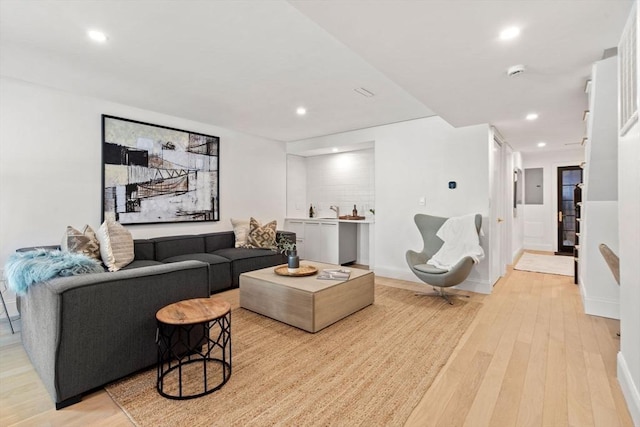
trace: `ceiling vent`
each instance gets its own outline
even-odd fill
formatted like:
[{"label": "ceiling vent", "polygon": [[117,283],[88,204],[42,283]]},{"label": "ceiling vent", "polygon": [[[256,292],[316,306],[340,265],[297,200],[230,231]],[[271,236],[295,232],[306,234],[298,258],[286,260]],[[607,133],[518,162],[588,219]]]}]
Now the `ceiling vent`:
[{"label": "ceiling vent", "polygon": [[517,65],[515,65],[508,68],[507,71],[507,75],[510,77],[516,76],[521,74],[525,72],[525,66],[521,64]]},{"label": "ceiling vent", "polygon": [[355,91],[361,95],[367,97],[372,97],[376,95],[372,92],[362,87],[358,87],[360,88],[355,88],[354,91]]}]

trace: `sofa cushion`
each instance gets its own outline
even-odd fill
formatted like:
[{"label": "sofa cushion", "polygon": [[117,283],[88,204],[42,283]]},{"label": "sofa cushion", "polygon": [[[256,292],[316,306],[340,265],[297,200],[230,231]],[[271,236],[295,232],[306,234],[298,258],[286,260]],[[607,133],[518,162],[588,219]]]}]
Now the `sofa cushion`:
[{"label": "sofa cushion", "polygon": [[217,250],[225,248],[234,248],[235,236],[233,231],[227,231],[223,232],[218,232],[201,235],[205,238],[205,252],[211,253]]},{"label": "sofa cushion", "polygon": [[194,253],[175,256],[165,259],[164,262],[170,263],[191,260],[195,260],[207,263],[209,264],[209,284],[211,293],[213,293],[228,289],[232,286],[232,272],[231,261],[228,259],[214,254],[204,253]]},{"label": "sofa cushion", "polygon": [[231,264],[232,280],[232,287],[239,287],[239,277],[242,273],[286,263],[286,259],[283,255],[271,250],[266,249],[234,248],[217,250],[214,254],[223,256],[232,260]]},{"label": "sofa cushion", "polygon": [[250,220],[250,229],[247,238],[247,246],[258,248],[271,248],[275,247],[277,222],[275,220],[263,225],[260,224],[253,216]]},{"label": "sofa cushion", "polygon": [[179,255],[163,259],[163,262],[167,263],[184,261],[191,260],[195,260],[205,262],[211,265],[231,262],[226,258],[215,254],[203,253],[196,253]]},{"label": "sofa cushion", "polygon": [[417,264],[419,265],[414,265],[413,268],[417,270],[425,273],[434,274],[441,274],[446,273],[449,271],[442,269],[438,268],[432,265],[426,264]]},{"label": "sofa cushion", "polygon": [[147,239],[135,239],[134,242],[134,248],[135,260],[155,260],[155,254],[154,241]]},{"label": "sofa cushion", "polygon": [[220,249],[213,252],[213,254],[226,258],[233,261],[235,260],[242,259],[258,257],[269,256],[276,254],[277,253],[269,249],[251,248],[228,248],[224,249]]},{"label": "sofa cushion", "polygon": [[122,270],[126,270],[143,267],[153,266],[160,265],[164,265],[161,262],[153,260],[135,260],[123,268],[122,269]]},{"label": "sofa cushion", "polygon": [[168,258],[187,254],[204,253],[205,251],[204,239],[202,236],[186,235],[181,236],[175,236],[156,238],[153,239],[155,248],[155,256],[157,261],[164,261]]},{"label": "sofa cushion", "polygon": [[106,220],[100,227],[97,233],[97,237],[100,244],[100,250],[102,261],[111,272],[116,271],[127,265],[134,260],[134,247],[132,235],[127,229],[117,222]]}]

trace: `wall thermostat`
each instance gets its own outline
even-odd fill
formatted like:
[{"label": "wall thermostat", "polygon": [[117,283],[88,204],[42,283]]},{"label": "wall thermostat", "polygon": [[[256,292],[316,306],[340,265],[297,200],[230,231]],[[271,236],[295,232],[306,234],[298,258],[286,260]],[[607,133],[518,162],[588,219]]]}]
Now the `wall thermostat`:
[{"label": "wall thermostat", "polygon": [[456,183],[455,181],[450,181],[448,184],[449,189],[455,189],[457,184]]}]

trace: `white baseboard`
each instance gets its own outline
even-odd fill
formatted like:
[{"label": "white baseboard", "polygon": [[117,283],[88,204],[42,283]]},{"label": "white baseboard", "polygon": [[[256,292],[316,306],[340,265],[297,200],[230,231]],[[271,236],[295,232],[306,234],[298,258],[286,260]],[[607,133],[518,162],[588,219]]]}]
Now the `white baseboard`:
[{"label": "white baseboard", "polygon": [[586,314],[620,320],[620,310],[618,301],[609,300],[593,298],[584,298],[584,301],[583,301]]},{"label": "white baseboard", "polygon": [[539,251],[554,252],[554,249],[552,245],[546,244],[529,244],[525,243],[523,250],[534,250]]},{"label": "white baseboard", "polygon": [[489,282],[470,280],[466,280],[458,285],[452,288],[458,289],[484,294],[491,294],[493,287]]},{"label": "white baseboard", "polygon": [[618,352],[617,359],[617,377],[620,385],[633,421],[636,426],[640,426],[640,391],[639,393],[640,384],[634,384],[633,379],[627,365],[626,361],[622,352]]},{"label": "white baseboard", "polygon": [[620,320],[620,306],[619,301],[610,299],[591,297],[587,294],[586,289],[581,279],[580,278],[579,283],[580,292],[584,309],[586,314],[591,315],[615,319]]},{"label": "white baseboard", "polygon": [[524,249],[522,248],[517,249],[512,255],[511,264],[514,265],[515,265],[515,261],[519,258],[524,251]]},{"label": "white baseboard", "polygon": [[[410,271],[393,268],[375,267],[374,273],[378,276],[424,284],[425,283],[421,281]],[[490,294],[492,291],[492,285],[487,281],[467,280],[452,288],[485,294]]]},{"label": "white baseboard", "polygon": [[375,275],[385,277],[401,280],[409,281],[419,283],[424,283],[419,281],[415,275],[410,271],[402,269],[375,266],[374,271]]}]

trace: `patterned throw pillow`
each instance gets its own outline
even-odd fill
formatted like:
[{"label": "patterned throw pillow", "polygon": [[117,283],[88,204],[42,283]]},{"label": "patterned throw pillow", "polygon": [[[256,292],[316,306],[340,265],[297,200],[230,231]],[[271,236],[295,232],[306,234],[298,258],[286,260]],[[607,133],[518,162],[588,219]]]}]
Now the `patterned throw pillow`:
[{"label": "patterned throw pillow", "polygon": [[99,242],[93,229],[88,225],[86,225],[81,232],[70,226],[68,226],[62,240],[61,247],[62,251],[81,254],[85,255],[96,260],[101,261]]},{"label": "patterned throw pillow", "polygon": [[132,236],[128,230],[120,224],[114,221],[105,221],[98,230],[97,237],[100,243],[100,250],[102,261],[111,272],[116,271],[129,264],[134,260],[134,246]]},{"label": "patterned throw pillow", "polygon": [[247,244],[247,238],[249,231],[250,226],[249,224],[249,220],[244,219],[240,220],[231,218],[231,222],[233,227],[233,229],[235,236],[235,248],[241,247],[245,247]]},{"label": "patterned throw pillow", "polygon": [[250,227],[248,236],[247,237],[247,243],[246,247],[263,248],[272,249],[275,247],[277,222],[275,220],[261,226],[260,223],[252,217],[249,222]]}]

